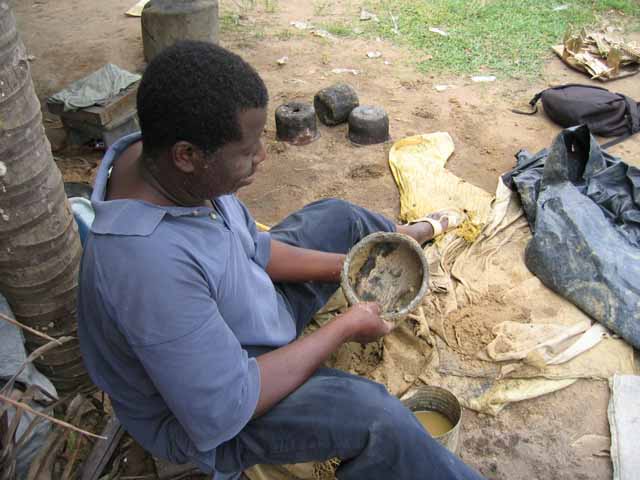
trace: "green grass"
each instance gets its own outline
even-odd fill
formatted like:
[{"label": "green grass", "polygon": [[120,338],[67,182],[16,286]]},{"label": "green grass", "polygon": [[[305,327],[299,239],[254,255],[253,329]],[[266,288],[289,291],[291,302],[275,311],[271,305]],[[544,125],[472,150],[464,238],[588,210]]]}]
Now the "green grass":
[{"label": "green grass", "polygon": [[290,40],[294,37],[294,33],[293,31],[288,29],[285,29],[280,31],[275,34],[275,38],[281,41],[286,41]]},{"label": "green grass", "polygon": [[219,15],[219,27],[222,32],[230,32],[242,30],[242,26],[240,22],[240,18],[238,14],[232,13],[227,13]]},{"label": "green grass", "polygon": [[[600,14],[615,10],[624,14],[631,24],[640,22],[640,1],[634,0],[389,0],[370,3],[371,9],[379,15],[381,22],[372,26],[385,37],[407,43],[416,49],[417,56],[430,59],[419,62],[421,70],[463,74],[489,73],[504,76],[533,76],[540,73],[543,64],[550,54],[550,47],[561,42],[567,29],[573,30],[595,23]],[[446,37],[430,32],[429,27],[439,28],[450,34]],[[562,5],[570,5],[566,10],[554,11],[553,8]],[[395,25],[390,15],[395,16],[399,34],[394,32]]]},{"label": "green grass", "polygon": [[599,11],[612,10],[618,11],[623,13],[627,15],[640,16],[640,3],[636,0],[602,0],[600,1],[594,1],[593,3]]},{"label": "green grass", "polygon": [[332,2],[329,0],[314,0],[313,3],[313,12],[315,16],[322,16],[326,14],[332,6]]},{"label": "green grass", "polygon": [[[219,23],[220,31],[224,33],[233,33],[246,32],[246,34],[242,36],[247,40],[251,39],[260,41],[267,38],[267,34],[262,26],[255,26],[250,29],[246,28],[241,22],[240,16],[237,14],[226,13],[219,16]],[[286,41],[292,36],[287,36]],[[283,32],[279,32],[278,36]]]},{"label": "green grass", "polygon": [[355,34],[351,25],[343,23],[336,23],[330,23],[318,24],[318,27],[325,30],[335,36],[340,37],[347,37],[351,36]]},{"label": "green grass", "polygon": [[270,13],[275,13],[278,9],[278,1],[276,0],[265,0],[265,12]]}]

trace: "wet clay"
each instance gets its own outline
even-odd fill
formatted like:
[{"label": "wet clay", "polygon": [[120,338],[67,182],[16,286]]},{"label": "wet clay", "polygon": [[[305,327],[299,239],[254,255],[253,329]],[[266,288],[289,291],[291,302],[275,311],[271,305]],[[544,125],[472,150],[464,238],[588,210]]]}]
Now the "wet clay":
[{"label": "wet clay", "polygon": [[454,426],[450,420],[442,413],[435,411],[424,410],[426,411],[418,411],[414,412],[415,415],[426,430],[434,437],[442,435],[450,431]]},{"label": "wet clay", "polygon": [[474,357],[496,338],[493,331],[494,326],[507,320],[525,323],[530,323],[530,312],[524,308],[504,301],[501,292],[490,292],[484,299],[475,304],[469,305],[451,313],[445,320],[445,340],[451,348],[462,354]]},{"label": "wet clay", "polygon": [[314,464],[313,469],[313,480],[335,480],[335,473],[337,469],[340,465],[341,460],[337,458],[333,458],[326,461]]},{"label": "wet clay", "polygon": [[383,313],[391,314],[399,311],[408,306],[411,301],[419,292],[423,276],[423,269],[418,255],[405,245],[398,243],[385,242],[372,244],[369,248],[357,253],[352,260],[349,276],[352,285],[356,294],[360,300],[368,302],[377,302],[381,307]]}]

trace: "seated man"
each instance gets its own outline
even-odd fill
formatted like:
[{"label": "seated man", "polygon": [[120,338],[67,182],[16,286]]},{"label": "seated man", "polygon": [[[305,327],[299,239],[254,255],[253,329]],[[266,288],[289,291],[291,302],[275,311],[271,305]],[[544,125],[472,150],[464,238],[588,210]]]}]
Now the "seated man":
[{"label": "seated man", "polygon": [[99,168],[92,200],[96,214],[82,260],[79,297],[80,339],[86,366],[95,384],[109,394],[117,416],[128,432],[148,451],[176,463],[192,462],[219,478],[233,478],[251,465],[305,462],[339,457],[342,461],[337,473],[339,479],[473,479],[481,477],[429,436],[411,413],[379,383],[321,366],[344,341],[371,342],[390,332],[391,326],[380,318],[376,304],[359,304],[311,334],[300,338],[301,331],[336,290],[345,252],[363,237],[375,231],[402,231],[423,243],[454,219],[441,216],[409,226],[396,226],[386,218],[339,200],[315,202],[287,218],[268,233],[258,233],[253,217],[233,193],[251,183],[266,155],[261,138],[266,121],[267,89],[256,71],[236,55],[211,44],[186,41],[164,51],[150,63],[139,86],[137,104],[142,133],[127,136],[111,147]]}]

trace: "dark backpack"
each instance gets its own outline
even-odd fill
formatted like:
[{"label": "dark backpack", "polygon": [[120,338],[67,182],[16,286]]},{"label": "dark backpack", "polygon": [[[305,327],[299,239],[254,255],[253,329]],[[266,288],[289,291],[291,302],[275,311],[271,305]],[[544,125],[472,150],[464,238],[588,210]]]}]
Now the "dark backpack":
[{"label": "dark backpack", "polygon": [[534,110],[530,112],[513,111],[517,113],[535,114],[537,110],[537,102],[541,99],[546,115],[556,123],[565,128],[585,124],[593,134],[608,137],[620,137],[605,144],[601,148],[607,148],[620,142],[640,131],[640,105],[632,99],[622,94],[614,93],[600,87],[576,84],[568,84],[550,88],[537,93],[529,103]]}]

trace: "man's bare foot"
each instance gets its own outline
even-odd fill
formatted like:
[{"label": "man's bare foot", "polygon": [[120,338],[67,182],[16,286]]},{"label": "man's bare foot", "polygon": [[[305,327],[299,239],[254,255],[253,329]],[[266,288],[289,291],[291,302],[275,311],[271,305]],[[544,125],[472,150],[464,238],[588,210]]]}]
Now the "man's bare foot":
[{"label": "man's bare foot", "polygon": [[449,230],[451,221],[451,228],[455,228],[461,224],[466,216],[460,211],[452,209],[432,213],[425,217],[407,225],[397,225],[397,231],[410,236],[422,245],[431,240],[436,236]]}]

